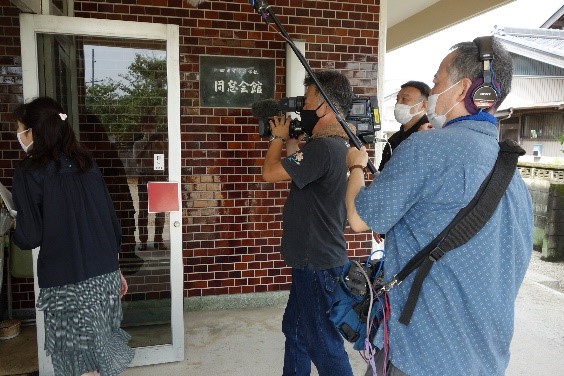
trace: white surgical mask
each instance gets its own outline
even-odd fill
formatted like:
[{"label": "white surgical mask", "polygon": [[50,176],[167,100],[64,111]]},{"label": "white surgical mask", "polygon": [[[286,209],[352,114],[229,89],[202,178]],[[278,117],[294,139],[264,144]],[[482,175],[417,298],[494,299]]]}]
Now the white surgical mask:
[{"label": "white surgical mask", "polygon": [[27,153],[29,148],[33,143],[33,140],[27,145],[24,144],[21,138],[21,134],[25,133],[31,129],[29,128],[21,132],[17,132],[17,138],[23,150]]},{"label": "white surgical mask", "polygon": [[454,104],[445,114],[439,115],[435,113],[436,107],[438,100],[439,96],[449,90],[460,82],[459,80],[448,88],[442,92],[437,94],[433,94],[428,97],[428,103],[427,116],[429,121],[433,127],[438,129],[444,127],[442,126],[446,123],[447,115],[460,101]]},{"label": "white surgical mask", "polygon": [[421,110],[413,114],[411,114],[411,109],[416,106],[422,103],[422,101],[411,106],[404,104],[399,104],[399,103],[395,105],[394,112],[395,119],[402,125],[407,123],[413,119],[413,117],[417,115],[422,113],[423,111]]}]

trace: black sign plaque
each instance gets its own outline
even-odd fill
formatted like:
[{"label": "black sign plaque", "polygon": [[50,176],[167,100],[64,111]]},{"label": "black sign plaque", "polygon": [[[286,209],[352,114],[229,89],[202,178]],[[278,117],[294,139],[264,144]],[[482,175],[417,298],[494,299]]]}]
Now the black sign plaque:
[{"label": "black sign plaque", "polygon": [[275,87],[275,60],[263,58],[247,58],[228,56],[217,56],[201,55],[200,60],[200,103],[202,107],[229,107],[250,108],[254,102],[274,97]]}]

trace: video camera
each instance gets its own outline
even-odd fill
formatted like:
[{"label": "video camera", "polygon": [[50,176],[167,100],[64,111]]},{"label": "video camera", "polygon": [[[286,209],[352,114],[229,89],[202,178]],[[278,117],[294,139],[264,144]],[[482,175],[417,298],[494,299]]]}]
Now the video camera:
[{"label": "video camera", "polygon": [[363,143],[367,144],[374,143],[375,139],[375,132],[381,129],[381,125],[377,101],[377,96],[365,97],[356,96],[353,100],[352,105],[346,117],[346,122],[353,124],[356,128],[356,135]]},{"label": "video camera", "polygon": [[[356,135],[364,144],[373,143],[375,139],[375,131],[380,130],[380,120],[376,97],[367,97],[355,96],[345,119],[356,127]],[[281,113],[292,112],[298,113],[303,109],[304,103],[304,96],[297,96],[295,97],[285,97],[278,101],[269,99],[257,102],[252,105],[252,110],[253,116],[259,120],[259,137],[271,137],[270,118]],[[293,138],[297,138],[304,133],[300,120],[292,118],[289,129],[289,136]]]},{"label": "video camera", "polygon": [[[267,99],[253,103],[252,108],[253,116],[258,119],[259,131],[259,137],[271,137],[270,118],[274,116],[278,116],[283,113],[288,112],[299,112],[304,106],[304,96],[299,96],[297,97],[289,97],[283,98],[278,102],[272,99]],[[292,119],[289,128],[289,136],[292,138],[297,138],[304,132],[301,126],[301,122],[297,119]]]}]

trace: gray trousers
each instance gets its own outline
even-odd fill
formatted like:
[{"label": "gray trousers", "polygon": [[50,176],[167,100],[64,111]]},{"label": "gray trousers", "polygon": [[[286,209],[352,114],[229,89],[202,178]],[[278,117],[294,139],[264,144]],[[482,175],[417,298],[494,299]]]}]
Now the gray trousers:
[{"label": "gray trousers", "polygon": [[[383,376],[382,370],[383,372],[384,353],[383,351],[377,350],[375,357],[375,363],[378,376]],[[389,360],[387,366],[387,371],[386,376],[409,376],[394,366]],[[371,365],[368,365],[365,376],[373,376],[373,371]]]}]

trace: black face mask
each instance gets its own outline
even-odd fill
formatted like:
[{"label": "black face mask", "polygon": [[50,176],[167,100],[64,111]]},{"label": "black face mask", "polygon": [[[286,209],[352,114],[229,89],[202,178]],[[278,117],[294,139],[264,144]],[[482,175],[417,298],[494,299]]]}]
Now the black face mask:
[{"label": "black face mask", "polygon": [[300,113],[302,130],[309,136],[311,137],[314,128],[317,123],[321,117],[317,117],[317,110],[326,102],[322,102],[315,110],[304,110],[302,109]]}]

